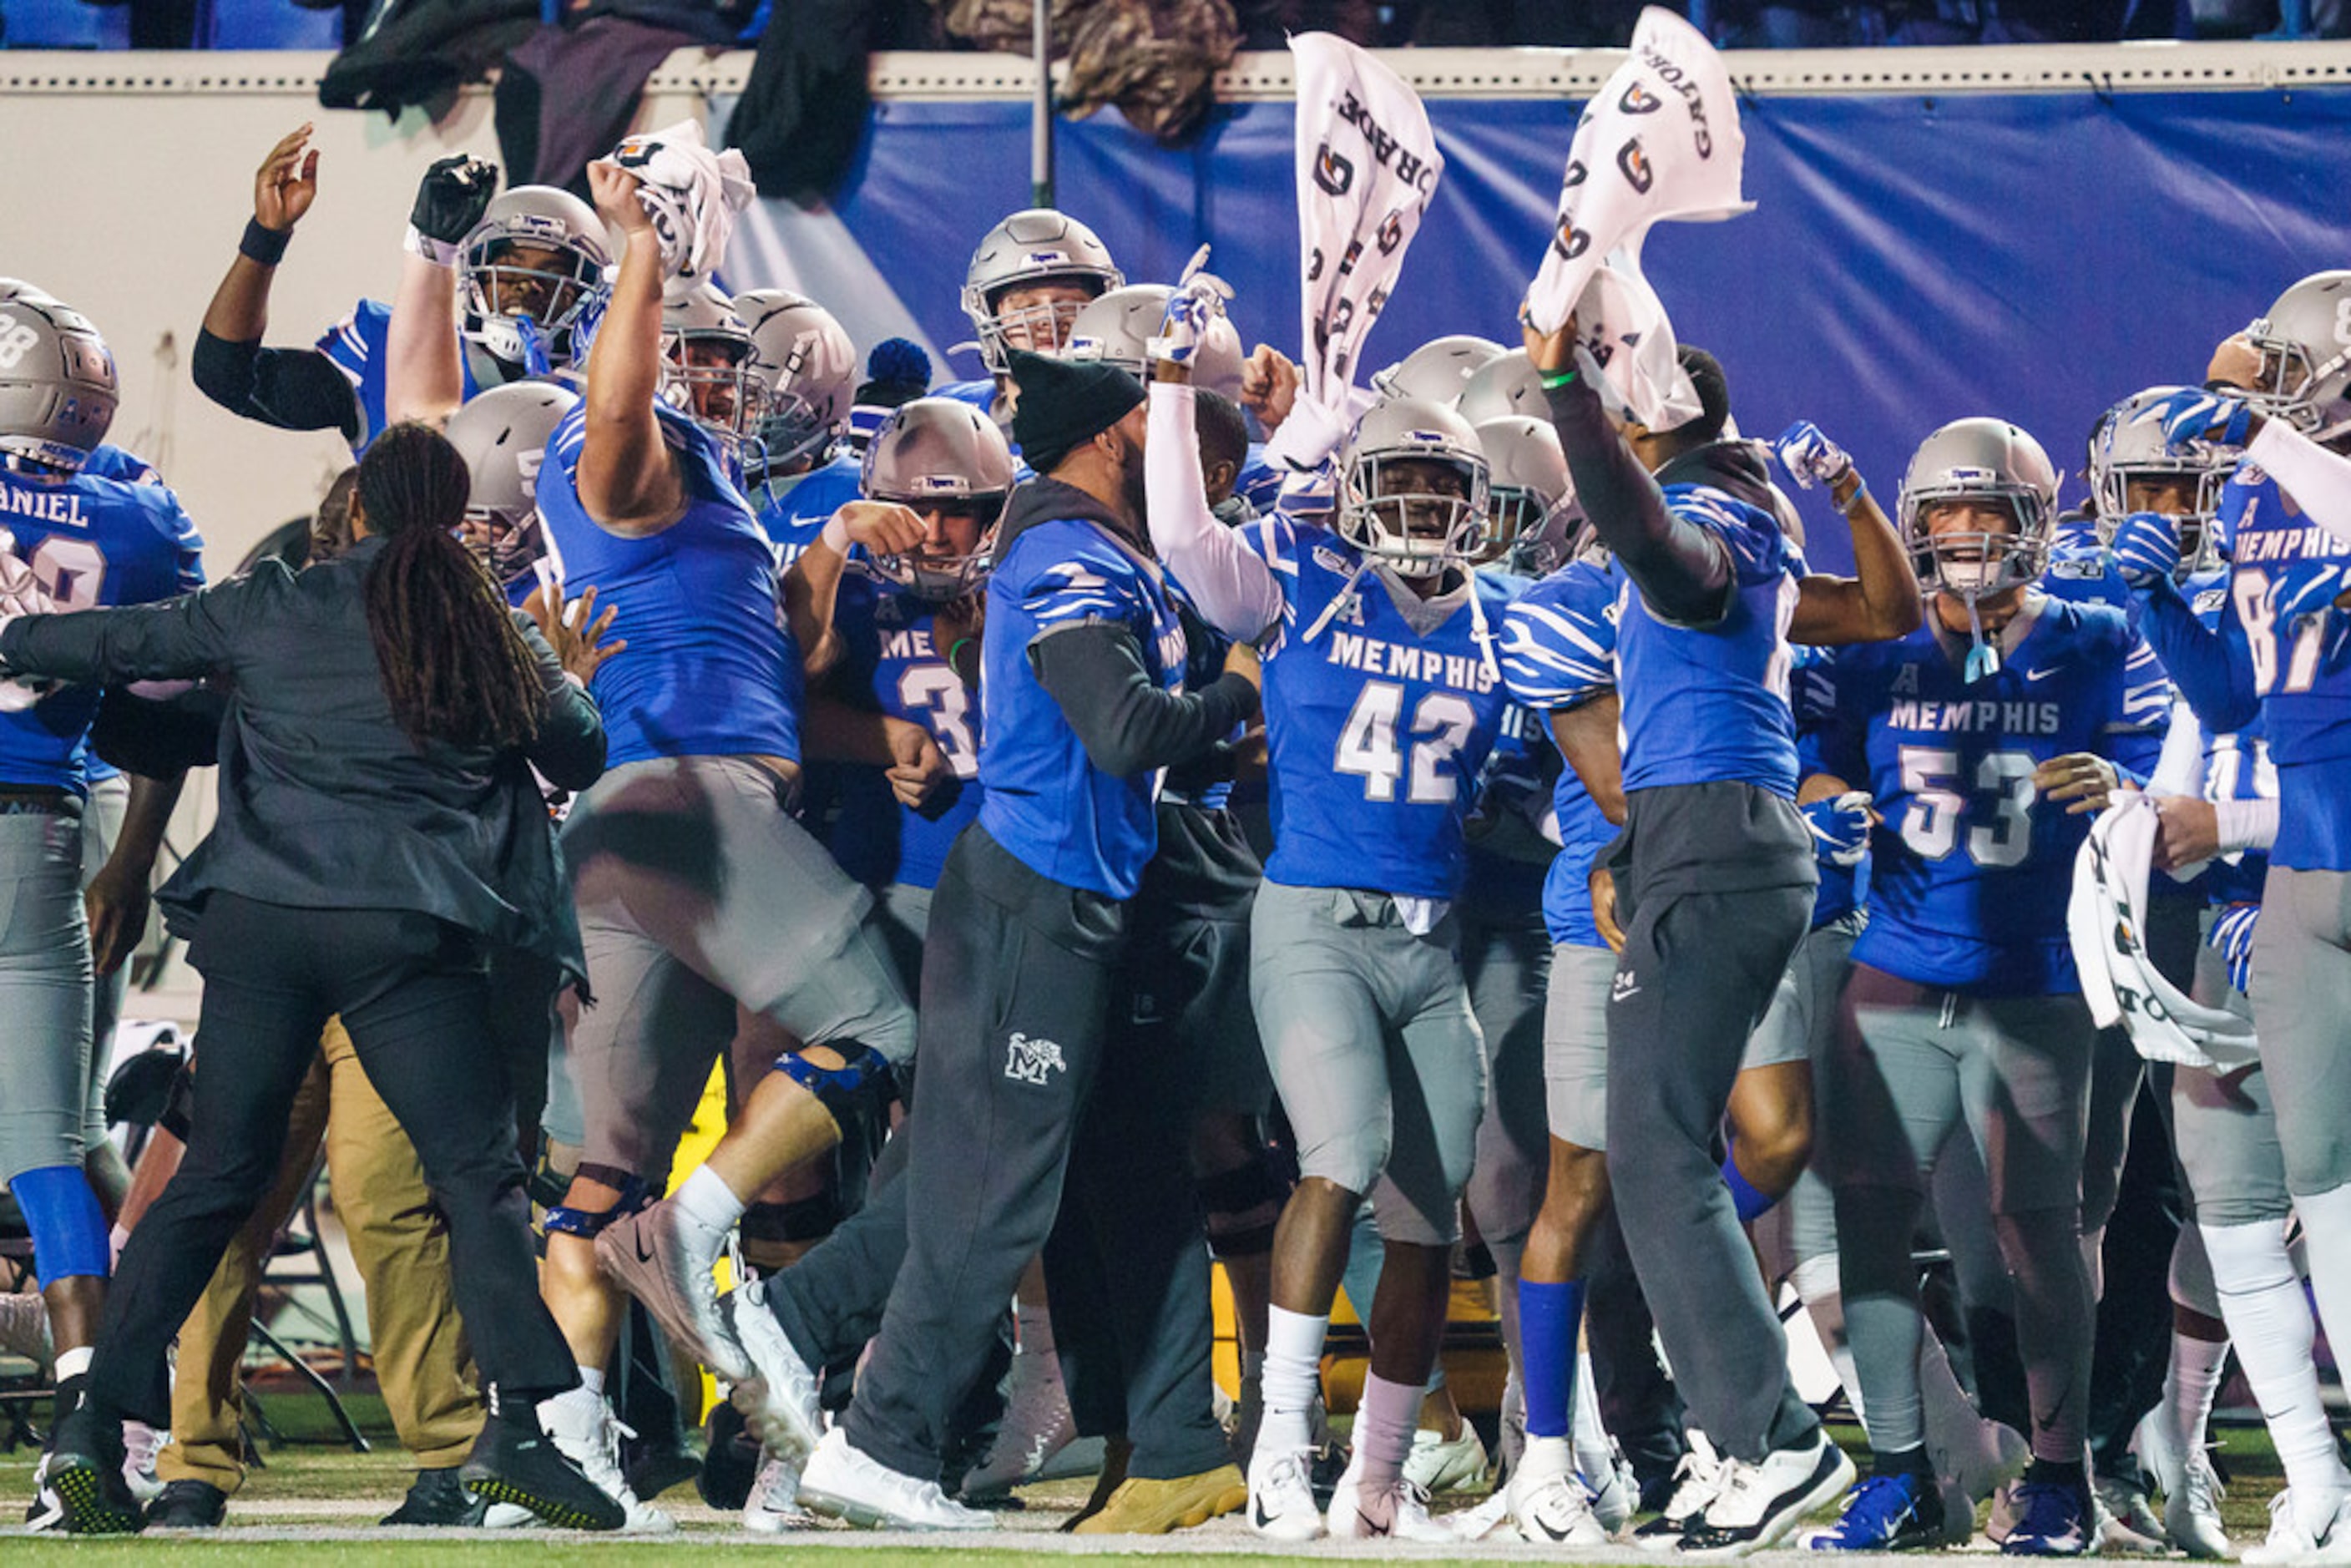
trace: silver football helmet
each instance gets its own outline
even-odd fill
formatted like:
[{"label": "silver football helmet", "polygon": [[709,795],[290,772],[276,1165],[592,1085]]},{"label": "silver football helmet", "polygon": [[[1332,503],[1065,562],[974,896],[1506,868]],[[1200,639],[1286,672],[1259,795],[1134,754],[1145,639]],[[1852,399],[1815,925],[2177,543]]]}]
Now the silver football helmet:
[{"label": "silver football helmet", "polygon": [[1067,282],[1086,288],[1092,298],[1123,286],[1126,280],[1098,237],[1084,225],[1053,209],[1031,208],[1011,214],[986,235],[971,256],[960,303],[977,330],[982,358],[991,373],[1007,371],[1008,348],[1016,346],[1045,353],[1059,353],[1066,343],[1079,304],[1066,302],[1007,312],[998,309],[1003,295],[1019,287]]},{"label": "silver football helmet", "polygon": [[55,298],[48,291],[26,280],[14,277],[0,277],[0,305],[19,298],[47,300]]},{"label": "silver football helmet", "polygon": [[63,472],[78,472],[91,451],[103,441],[116,411],[119,393],[114,361],[92,323],[69,307],[36,292],[21,294],[0,303],[0,458]]},{"label": "silver football helmet", "polygon": [[[1116,365],[1148,383],[1148,341],[1161,329],[1172,287],[1146,283],[1115,287],[1081,308],[1071,323],[1064,357],[1079,360],[1097,360]],[[1214,319],[1193,361],[1193,384],[1208,388],[1238,401],[1244,355],[1238,332],[1221,314]]]},{"label": "silver football helmet", "polygon": [[2314,273],[2285,290],[2265,314],[2245,329],[2248,341],[2263,355],[2262,384],[2250,391],[2249,399],[2265,412],[2289,419],[2297,427],[2323,440],[2351,427],[2351,270]]},{"label": "silver football helmet", "polygon": [[806,455],[820,456],[842,430],[854,391],[858,366],[853,343],[832,314],[810,299],[787,289],[760,289],[737,296],[733,307],[749,329],[761,371],[770,381],[760,435],[769,468],[780,467]]},{"label": "silver football helmet", "polygon": [[1371,386],[1382,398],[1411,398],[1456,407],[1475,372],[1505,353],[1501,345],[1475,335],[1457,334],[1440,337],[1420,346],[1400,361],[1374,374]]},{"label": "silver football helmet", "polygon": [[1527,577],[1544,577],[1565,561],[1583,514],[1575,503],[1566,459],[1554,427],[1547,421],[1511,414],[1477,425],[1476,434],[1489,468],[1489,520],[1477,559]]},{"label": "silver football helmet", "polygon": [[571,364],[575,356],[574,329],[611,261],[604,223],[590,206],[567,191],[549,186],[527,185],[511,188],[494,198],[465,243],[460,297],[460,333],[501,363],[535,374],[529,349],[535,338],[551,369]]},{"label": "silver football helmet", "polygon": [[2170,514],[2178,524],[2181,549],[2180,577],[2210,565],[2216,544],[2213,524],[2221,492],[2237,459],[2234,451],[2199,444],[2185,449],[2171,448],[2158,422],[2140,418],[2149,407],[2187,389],[2160,386],[2143,390],[2114,406],[2101,421],[2090,451],[2089,476],[2095,500],[2095,528],[2101,543],[2109,543],[2123,517],[2151,508],[2133,502],[2133,486],[2153,481],[2181,484],[2192,497],[2188,512]]},{"label": "silver football helmet", "polygon": [[[2037,580],[2047,560],[2056,513],[2057,475],[2040,444],[2022,429],[2003,420],[1980,417],[1958,420],[1937,430],[1917,448],[1904,476],[1897,503],[1896,524],[1923,586],[1972,600]],[[1927,519],[1936,507],[1956,501],[1991,501],[2007,510],[2014,519],[2011,529],[1930,533]]]},{"label": "silver football helmet", "polygon": [[1515,415],[1549,421],[1549,406],[1539,377],[1523,348],[1500,353],[1478,369],[1461,388],[1457,409],[1475,426],[1498,418]]},{"label": "silver football helmet", "polygon": [[712,433],[738,453],[758,438],[767,404],[768,380],[760,366],[749,329],[726,295],[707,280],[679,277],[668,281],[663,296],[661,343],[662,364],[657,394],[662,401]]},{"label": "silver football helmet", "polygon": [[918,510],[968,510],[980,521],[979,544],[972,553],[874,555],[870,562],[876,574],[927,600],[945,602],[971,592],[989,570],[994,526],[1015,477],[1015,465],[1006,438],[991,418],[967,403],[954,399],[927,397],[911,401],[893,412],[870,442],[862,466],[862,489],[869,499],[899,503]]},{"label": "silver football helmet", "polygon": [[484,391],[464,403],[449,419],[444,434],[466,462],[472,479],[462,537],[503,586],[527,580],[547,551],[536,498],[537,481],[552,432],[580,402],[576,393],[550,381],[530,380]]},{"label": "silver football helmet", "polygon": [[[1347,541],[1407,576],[1428,576],[1469,557],[1477,547],[1488,506],[1489,468],[1475,430],[1448,406],[1415,398],[1382,400],[1363,415],[1343,452],[1338,473],[1336,530]],[[1422,476],[1404,471],[1406,465],[1441,465],[1453,470],[1457,479],[1450,490],[1432,488]]]}]

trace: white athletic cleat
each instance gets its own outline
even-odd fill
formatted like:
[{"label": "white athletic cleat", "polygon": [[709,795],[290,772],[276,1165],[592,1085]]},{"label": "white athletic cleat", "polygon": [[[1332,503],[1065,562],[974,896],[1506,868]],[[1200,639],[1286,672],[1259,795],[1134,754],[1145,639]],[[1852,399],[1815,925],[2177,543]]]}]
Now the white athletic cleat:
[{"label": "white athletic cleat", "polygon": [[777,1534],[817,1527],[816,1516],[799,1503],[798,1497],[801,1472],[799,1463],[765,1454],[741,1515],[742,1527],[754,1533]]},{"label": "white athletic cleat", "polygon": [[1583,1476],[1595,1518],[1612,1538],[1625,1528],[1637,1510],[1639,1496],[1639,1479],[1612,1437],[1604,1466],[1592,1465],[1584,1455],[1578,1454],[1578,1469]]},{"label": "white athletic cleat", "polygon": [[1540,1545],[1593,1547],[1606,1544],[1610,1533],[1597,1517],[1583,1482],[1574,1471],[1572,1447],[1566,1438],[1531,1437],[1507,1486],[1508,1511],[1520,1539]]},{"label": "white athletic cleat", "polygon": [[584,1389],[543,1401],[536,1407],[540,1422],[559,1452],[570,1459],[595,1486],[619,1503],[624,1512],[623,1533],[668,1533],[676,1531],[675,1521],[664,1511],[638,1499],[626,1480],[620,1461],[620,1440],[635,1433],[618,1419],[607,1399],[601,1396],[584,1397]]},{"label": "white athletic cleat", "polygon": [[2351,1563],[2351,1493],[2340,1500],[2325,1533],[2314,1537],[2299,1518],[2289,1489],[2282,1489],[2270,1500],[2271,1525],[2264,1542],[2246,1548],[2241,1558],[2247,1564],[2311,1564]]},{"label": "white athletic cleat", "polygon": [[665,1330],[723,1381],[738,1383],[756,1375],[745,1351],[728,1329],[721,1312],[712,1269],[726,1239],[681,1212],[673,1200],[664,1200],[609,1225],[595,1238],[595,1252],[602,1272],[643,1303]]},{"label": "white athletic cleat", "polygon": [[728,1396],[770,1456],[805,1462],[824,1434],[820,1402],[820,1372],[802,1360],[767,1302],[768,1281],[754,1279],[726,1296],[719,1305],[732,1340],[741,1347],[753,1369],[751,1375],[735,1382]]},{"label": "white athletic cleat", "polygon": [[992,1514],[961,1505],[947,1497],[935,1479],[923,1479],[895,1471],[851,1445],[841,1427],[827,1432],[806,1464],[799,1481],[799,1500],[811,1511],[862,1528],[945,1531],[992,1531],[998,1526]]},{"label": "white athletic cleat", "polygon": [[2220,1504],[2225,1492],[2208,1455],[2199,1449],[2186,1458],[2177,1487],[2166,1490],[2162,1521],[2171,1543],[2193,1558],[2214,1560],[2231,1559],[2236,1553],[2223,1526]]},{"label": "white athletic cleat", "polygon": [[1408,1542],[1458,1543],[1458,1538],[1451,1528],[1429,1516],[1427,1490],[1404,1477],[1385,1489],[1368,1492],[1361,1486],[1360,1455],[1342,1475],[1333,1491],[1327,1519],[1328,1533],[1336,1540],[1391,1539]]},{"label": "white athletic cleat", "polygon": [[1321,1538],[1325,1533],[1323,1516],[1314,1500],[1310,1476],[1312,1448],[1270,1451],[1260,1443],[1253,1454],[1248,1474],[1249,1498],[1247,1515],[1249,1527],[1259,1535],[1280,1542],[1300,1542]]},{"label": "white athletic cleat", "polygon": [[1476,1430],[1465,1420],[1457,1437],[1447,1441],[1440,1433],[1426,1428],[1417,1428],[1403,1468],[1403,1476],[1433,1496],[1476,1489],[1488,1474],[1488,1456]]},{"label": "white athletic cleat", "polygon": [[2168,1549],[2164,1525],[2156,1515],[2145,1489],[2131,1478],[2105,1476],[2095,1479],[2093,1500],[2098,1542],[2105,1550],[2132,1553],[2161,1555]]},{"label": "white athletic cleat", "polygon": [[1511,1524],[1509,1482],[1495,1489],[1486,1500],[1473,1508],[1446,1516],[1443,1521],[1452,1529],[1457,1538],[1465,1542],[1477,1542],[1490,1539]]},{"label": "white athletic cleat", "polygon": [[155,1471],[157,1456],[170,1441],[170,1433],[135,1420],[125,1420],[122,1427],[125,1453],[123,1476],[134,1500],[143,1506],[161,1497],[165,1486]]},{"label": "white athletic cleat", "polygon": [[1683,1556],[1697,1558],[1731,1558],[1771,1549],[1783,1542],[1806,1517],[1832,1506],[1856,1479],[1855,1467],[1823,1430],[1816,1429],[1813,1438],[1801,1447],[1773,1449],[1757,1463],[1726,1459],[1721,1487],[1699,1520],[1684,1533],[1677,1550]]},{"label": "white athletic cleat", "polygon": [[1724,1464],[1703,1435],[1693,1429],[1687,1434],[1691,1445],[1675,1469],[1675,1487],[1659,1516],[1638,1528],[1633,1534],[1634,1544],[1646,1551],[1677,1551],[1685,1533],[1699,1521],[1726,1479]]}]

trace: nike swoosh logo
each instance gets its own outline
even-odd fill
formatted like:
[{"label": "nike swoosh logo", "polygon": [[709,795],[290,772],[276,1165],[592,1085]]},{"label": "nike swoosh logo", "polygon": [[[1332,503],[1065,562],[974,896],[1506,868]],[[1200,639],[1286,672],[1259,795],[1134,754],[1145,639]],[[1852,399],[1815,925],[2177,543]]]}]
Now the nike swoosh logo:
[{"label": "nike swoosh logo", "polygon": [[2044,668],[2026,672],[2025,676],[2026,683],[2036,683],[2058,673],[2056,668]]},{"label": "nike swoosh logo", "polygon": [[654,1261],[653,1253],[649,1249],[644,1237],[642,1231],[632,1233],[632,1241],[637,1262],[649,1265]]},{"label": "nike swoosh logo", "polygon": [[1373,1537],[1385,1537],[1389,1532],[1389,1529],[1364,1513],[1358,1507],[1356,1513],[1358,1522],[1363,1528],[1363,1532]]},{"label": "nike swoosh logo", "polygon": [[1268,1528],[1275,1521],[1265,1511],[1261,1500],[1252,1500],[1251,1517],[1253,1525],[1260,1530]]}]

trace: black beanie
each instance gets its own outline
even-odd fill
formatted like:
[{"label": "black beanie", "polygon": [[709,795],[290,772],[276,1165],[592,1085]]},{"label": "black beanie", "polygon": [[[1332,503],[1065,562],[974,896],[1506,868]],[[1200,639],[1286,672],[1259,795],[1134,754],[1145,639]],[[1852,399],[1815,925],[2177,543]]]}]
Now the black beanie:
[{"label": "black beanie", "polygon": [[1039,474],[1050,473],[1075,448],[1110,427],[1144,402],[1144,390],[1132,374],[1106,361],[1058,359],[1016,349],[1009,353],[1008,367],[1019,392],[1011,430],[1025,462]]}]

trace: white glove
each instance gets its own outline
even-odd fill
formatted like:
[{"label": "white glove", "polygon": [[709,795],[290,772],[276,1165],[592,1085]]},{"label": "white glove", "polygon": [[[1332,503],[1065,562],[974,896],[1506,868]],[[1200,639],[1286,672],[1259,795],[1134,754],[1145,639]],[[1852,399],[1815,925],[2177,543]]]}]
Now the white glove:
[{"label": "white glove", "polygon": [[1217,317],[1225,314],[1226,303],[1234,296],[1231,287],[1218,277],[1203,270],[1211,248],[1204,244],[1194,255],[1168,298],[1160,331],[1147,341],[1147,353],[1150,361],[1188,365]]},{"label": "white glove", "polygon": [[1833,486],[1852,469],[1852,458],[1809,421],[1798,421],[1771,444],[1782,465],[1800,486],[1808,489],[1818,484]]},{"label": "white glove", "polygon": [[1327,408],[1301,390],[1290,413],[1263,448],[1263,460],[1270,465],[1295,474],[1320,471],[1342,444],[1349,433],[1349,423],[1343,412]]}]

